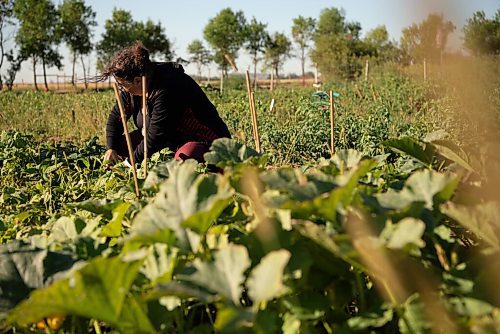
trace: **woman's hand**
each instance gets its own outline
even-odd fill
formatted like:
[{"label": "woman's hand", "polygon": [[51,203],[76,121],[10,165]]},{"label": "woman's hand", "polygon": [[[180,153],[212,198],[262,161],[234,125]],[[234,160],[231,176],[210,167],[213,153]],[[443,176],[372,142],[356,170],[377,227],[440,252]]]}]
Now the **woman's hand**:
[{"label": "woman's hand", "polygon": [[116,162],[123,159],[116,151],[112,149],[108,149],[104,154],[103,163],[104,164],[106,168],[108,168],[114,164]]}]

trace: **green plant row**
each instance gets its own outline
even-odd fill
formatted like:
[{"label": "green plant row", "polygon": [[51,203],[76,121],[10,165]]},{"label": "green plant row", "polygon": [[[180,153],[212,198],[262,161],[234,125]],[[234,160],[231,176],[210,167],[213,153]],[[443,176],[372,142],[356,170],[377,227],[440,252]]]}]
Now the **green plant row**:
[{"label": "green plant row", "polygon": [[[0,248],[0,310],[3,329],[28,332],[40,329],[63,333],[109,332],[115,330],[124,333],[337,333],[369,332],[386,333],[468,332],[481,333],[493,330],[500,325],[500,300],[496,291],[500,250],[498,216],[500,208],[498,202],[484,191],[489,182],[487,169],[450,142],[439,131],[420,140],[402,137],[381,143],[390,153],[370,157],[357,150],[340,150],[330,159],[322,159],[299,167],[268,167],[269,158],[234,140],[222,139],[215,141],[206,157],[207,163],[223,168],[224,174],[207,173],[203,166],[191,161],[158,163],[146,179],[141,178],[142,199],[135,198],[130,170],[117,165],[114,174],[102,170],[93,141],[83,147],[65,146],[54,147],[18,133],[3,133],[0,139],[2,150],[16,152],[15,156],[31,149],[42,152],[25,158],[52,157],[53,172],[45,159],[38,168],[42,176],[59,182],[40,182],[47,192],[60,188],[64,194],[74,179],[82,188],[93,184],[96,193],[58,199],[50,216],[36,220],[20,220],[23,210],[42,210],[38,202],[29,203],[39,190],[25,188],[25,199],[15,190],[37,181],[27,162],[15,176],[10,170],[12,161],[3,161],[2,172],[9,177],[9,184],[2,187],[2,244]],[[81,178],[69,168],[80,163]],[[472,192],[481,194],[472,200],[464,195]],[[18,204],[8,204],[14,197]]]}]

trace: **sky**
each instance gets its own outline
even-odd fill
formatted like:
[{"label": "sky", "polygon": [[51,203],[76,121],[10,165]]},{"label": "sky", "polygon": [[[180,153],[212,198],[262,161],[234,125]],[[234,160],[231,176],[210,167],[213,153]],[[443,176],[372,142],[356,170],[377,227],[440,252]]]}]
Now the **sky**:
[{"label": "sky", "polygon": [[[451,20],[457,28],[454,34],[450,39],[449,46],[455,50],[459,49],[462,27],[475,11],[483,10],[490,19],[500,7],[500,0],[306,0],[252,0],[248,1],[236,0],[87,0],[86,4],[91,6],[96,13],[97,26],[94,31],[93,42],[98,42],[103,34],[105,21],[110,18],[114,8],[120,8],[131,12],[135,21],[144,21],[148,19],[161,23],[167,36],[172,43],[176,57],[189,58],[186,48],[194,39],[203,40],[203,29],[211,18],[217,15],[222,9],[230,7],[234,11],[242,11],[248,21],[254,16],[258,21],[267,24],[268,33],[281,32],[291,37],[292,19],[300,15],[318,19],[322,9],[334,7],[343,9],[347,20],[361,23],[363,34],[380,25],[385,25],[392,40],[399,41],[402,30],[414,23],[420,23],[431,13],[443,13],[446,20]],[[55,67],[46,71],[51,74],[72,74],[68,51],[65,46],[60,46],[59,51],[64,57],[64,69],[59,72]],[[29,61],[24,63],[15,81],[32,82],[32,67]],[[293,58],[286,61],[281,73],[300,73],[300,63],[298,59]],[[247,69],[250,64],[250,58],[242,49],[236,62],[240,71]],[[91,73],[95,75],[95,54],[84,60],[91,66]],[[186,72],[190,74],[196,74],[195,65],[187,65]],[[77,66],[77,76],[84,75],[79,66]],[[215,64],[211,69],[211,76],[216,74]],[[310,61],[306,65],[306,70],[312,70]],[[53,0],[56,5],[63,0]],[[42,73],[40,68],[37,72]]]}]

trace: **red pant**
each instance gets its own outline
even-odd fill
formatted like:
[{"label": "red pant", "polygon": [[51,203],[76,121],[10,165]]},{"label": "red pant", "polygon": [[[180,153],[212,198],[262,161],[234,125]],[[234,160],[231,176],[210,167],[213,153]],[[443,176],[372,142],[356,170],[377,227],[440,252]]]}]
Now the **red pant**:
[{"label": "red pant", "polygon": [[[210,147],[208,144],[199,142],[188,142],[176,148],[174,159],[181,160],[194,159],[201,163],[205,162],[203,155],[208,152]],[[130,133],[130,138],[132,143],[133,151],[139,145],[143,138],[140,130],[135,130]],[[123,136],[120,147],[117,151],[120,156],[128,157],[128,150],[126,142],[125,136]]]}]

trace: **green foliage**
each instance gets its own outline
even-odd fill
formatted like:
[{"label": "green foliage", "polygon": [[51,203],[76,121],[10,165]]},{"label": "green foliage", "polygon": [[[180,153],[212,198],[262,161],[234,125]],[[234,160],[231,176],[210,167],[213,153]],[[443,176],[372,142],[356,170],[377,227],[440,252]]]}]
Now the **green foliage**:
[{"label": "green foliage", "polygon": [[305,72],[306,50],[308,49],[310,41],[311,41],[315,30],[316,24],[315,19],[311,18],[306,18],[300,15],[298,17],[293,19],[292,32],[292,36],[295,42],[298,46],[300,50],[300,55],[302,75],[304,77]]},{"label": "green foliage", "polygon": [[115,8],[113,11],[111,19],[107,19],[105,23],[105,31],[102,36],[102,40],[97,44],[98,59],[98,63],[101,68],[105,66],[110,60],[113,55],[120,49],[128,46],[139,39],[149,51],[152,58],[158,57],[169,61],[173,55],[170,42],[166,36],[163,28],[160,22],[156,24],[149,19],[145,22],[139,21],[134,21],[131,13],[127,11]]},{"label": "green foliage", "polygon": [[254,82],[256,78],[257,64],[260,59],[260,55],[264,53],[266,46],[270,37],[266,30],[267,25],[257,21],[254,17],[246,26],[246,40],[245,47],[251,56],[252,61],[254,65]]},{"label": "green foliage", "polygon": [[190,43],[187,48],[187,52],[191,55],[189,61],[197,65],[198,71],[198,77],[202,78],[201,77],[201,71],[202,67],[211,63],[213,59],[212,55],[211,55],[209,50],[207,50],[200,39],[196,39]]},{"label": "green foliage", "polygon": [[[113,100],[111,91],[81,95],[8,92],[0,95],[0,104],[12,112],[0,127],[37,131],[35,136],[10,131],[0,134],[0,239],[2,256],[0,282],[1,327],[18,331],[33,331],[37,321],[54,315],[66,317],[59,332],[85,333],[90,331],[210,333],[214,331],[231,333],[362,332],[424,332],[436,327],[428,312],[430,297],[437,301],[464,332],[498,326],[498,300],[494,288],[499,249],[498,198],[485,191],[496,163],[493,159],[451,142],[447,131],[433,131],[445,124],[455,124],[448,100],[435,97],[436,86],[391,73],[373,81],[378,98],[373,98],[370,84],[357,82],[324,87],[335,91],[335,153],[332,158],[327,142],[330,134],[328,93],[305,88],[256,90],[256,108],[264,155],[253,150],[252,132],[245,91],[233,89],[221,94],[208,92],[236,139],[216,139],[205,157],[209,166],[190,162],[166,161],[172,156],[165,152],[152,156],[148,178],[139,173],[142,198],[135,197],[131,171],[118,163],[110,172],[100,167],[104,149],[97,139],[84,140],[102,129]],[[390,260],[407,291],[400,300],[388,299],[383,282],[394,282],[384,271],[374,273],[359,248],[360,242],[372,245]],[[359,240],[364,231],[352,230],[357,223],[353,216],[366,221],[371,236]],[[422,288],[429,279],[436,290],[432,296]],[[271,97],[277,100],[272,114],[266,108]],[[69,127],[76,118],[85,128]],[[213,165],[220,167],[220,173],[211,173]],[[82,144],[62,142],[64,137]]]},{"label": "green foliage", "polygon": [[[61,67],[61,57],[54,47],[58,44],[60,38],[57,33],[58,14],[56,9],[50,0],[15,0],[13,9],[14,13],[19,22],[19,29],[17,30],[15,39],[20,49],[20,59],[25,60],[32,57],[33,62],[33,70],[35,86],[37,89],[36,82],[36,65],[39,61],[43,64],[44,75],[46,66],[52,66]],[[45,76],[45,87],[48,91],[47,81]]]},{"label": "green foliage", "polygon": [[472,17],[468,19],[466,24],[463,29],[464,35],[464,46],[475,54],[478,55],[496,55],[500,54],[500,10],[497,10],[494,17],[490,19],[487,19],[485,13],[482,11],[475,12]]},{"label": "green foliage", "polygon": [[265,61],[266,65],[272,69],[277,77],[279,77],[279,71],[285,60],[290,57],[291,45],[291,41],[287,38],[285,34],[276,32],[268,39],[265,50]]},{"label": "green foliage", "polygon": [[[59,219],[52,223],[47,217],[40,222],[42,230],[38,235],[17,233],[24,243],[9,242],[2,247],[4,253],[0,281],[1,300],[7,323],[18,329],[54,315],[67,316],[60,332],[70,332],[76,323],[89,320],[95,326],[126,333],[181,332],[291,332],[330,329],[341,332],[364,331],[391,331],[397,326],[401,332],[424,332],[435,326],[418,286],[409,287],[408,296],[399,303],[388,301],[374,289],[372,272],[364,266],[349,228],[351,211],[364,210],[374,230],[371,239],[397,262],[411,259],[413,265],[436,273],[440,300],[458,320],[457,326],[466,331],[484,318],[495,324],[497,305],[477,292],[484,287],[484,279],[477,282],[472,277],[489,277],[490,272],[475,264],[485,254],[498,254],[497,201],[474,208],[453,202],[458,187],[471,184],[449,171],[439,172],[417,165],[412,173],[408,173],[404,163],[387,161],[387,156],[368,158],[356,150],[340,150],[334,156],[300,168],[264,166],[266,158],[235,140],[221,139],[215,141],[206,157],[208,162],[225,168],[223,174],[203,174],[194,161],[163,163],[153,172],[157,181],[144,190],[142,199],[134,198],[131,181],[125,194],[117,183],[112,189],[122,196],[107,200],[94,197],[56,208]],[[9,173],[12,159],[2,165],[2,181],[29,184],[28,164],[22,166],[16,176]],[[1,142],[5,151],[27,146],[31,138],[17,134],[4,134]],[[249,167],[255,171],[259,197],[253,196],[239,183],[247,178]],[[469,253],[462,244],[468,240],[456,223],[470,227],[477,238]],[[109,172],[83,170],[83,174],[98,183],[101,175]],[[0,217],[3,227],[9,227],[19,213]],[[3,185],[2,206],[14,194]],[[65,166],[55,162],[44,170],[50,173]],[[5,294],[13,286],[23,286],[18,295]],[[1,233],[5,241],[9,232],[2,227]],[[433,135],[426,138],[436,140],[439,136]],[[408,164],[412,159],[400,157]]]},{"label": "green foliage", "polygon": [[455,27],[451,21],[446,21],[443,15],[433,14],[429,14],[427,18],[419,24],[414,24],[407,28],[403,29],[401,39],[401,46],[403,50],[410,58],[413,62],[420,62],[425,59],[430,62],[439,63],[442,55],[446,47],[448,37],[455,29]]},{"label": "green foliage", "polygon": [[206,40],[216,52],[214,61],[218,64],[227,76],[227,69],[229,64],[226,56],[235,61],[237,57],[237,52],[244,43],[246,38],[246,19],[242,11],[234,12],[229,8],[225,8],[218,13],[215,17],[211,18],[205,27],[203,32]]},{"label": "green foliage", "polygon": [[336,78],[347,79],[355,78],[361,71],[361,65],[358,58],[366,55],[367,51],[360,38],[361,25],[357,22],[347,22],[345,16],[344,12],[336,8],[322,9],[318,22],[316,31],[314,35],[314,41],[315,45],[311,56],[313,60],[318,66],[325,80],[331,80]]}]

